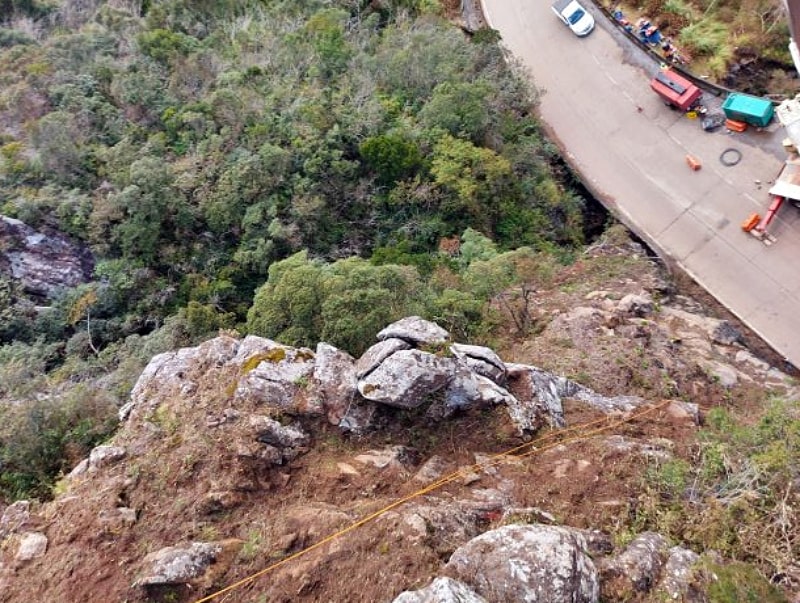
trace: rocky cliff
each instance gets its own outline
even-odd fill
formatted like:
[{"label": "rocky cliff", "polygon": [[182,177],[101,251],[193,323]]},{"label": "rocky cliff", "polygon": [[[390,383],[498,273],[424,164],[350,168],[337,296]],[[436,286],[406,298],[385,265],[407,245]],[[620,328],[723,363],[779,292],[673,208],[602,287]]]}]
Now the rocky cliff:
[{"label": "rocky cliff", "polygon": [[38,231],[16,219],[0,215],[0,277],[20,282],[24,291],[35,298],[44,299],[51,298],[61,291],[89,281],[93,266],[93,259],[89,250],[76,244],[63,235],[51,229]]},{"label": "rocky cliff", "polygon": [[697,569],[703,551],[676,546],[661,534],[649,531],[618,533],[635,511],[644,470],[655,463],[690,453],[704,412],[713,406],[754,399],[768,390],[795,397],[791,379],[744,347],[745,334],[731,322],[705,315],[696,301],[671,294],[660,272],[634,246],[596,247],[538,295],[534,314],[536,335],[507,341],[501,348],[456,341],[437,324],[413,316],[387,326],[359,359],[322,342],[315,349],[295,348],[268,339],[224,333],[197,346],[155,356],[137,381],[128,404],[120,410],[121,428],[111,443],[97,448],[62,481],[53,502],[20,501],[0,511],[0,601],[195,601],[270,567],[266,575],[246,580],[217,599],[228,601],[384,601],[409,602],[490,601],[704,600],[713,576]]}]

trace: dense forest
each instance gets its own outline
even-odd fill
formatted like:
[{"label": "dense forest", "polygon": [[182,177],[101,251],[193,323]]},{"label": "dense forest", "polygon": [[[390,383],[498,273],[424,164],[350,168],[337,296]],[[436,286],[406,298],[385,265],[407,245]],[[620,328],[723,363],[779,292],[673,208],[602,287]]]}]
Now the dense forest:
[{"label": "dense forest", "polygon": [[532,112],[538,97],[527,76],[503,52],[495,32],[487,30],[468,35],[447,21],[444,6],[435,0],[214,0],[0,0],[0,213],[44,233],[61,232],[92,254],[91,280],[42,299],[30,295],[9,274],[0,278],[0,497],[48,496],[54,478],[115,428],[117,407],[124,402],[142,366],[154,354],[229,329],[271,337],[287,344],[312,346],[321,339],[357,355],[387,322],[416,313],[435,320],[457,336],[478,341],[492,338],[493,312],[503,309],[522,333],[532,327],[525,306],[529,292],[515,285],[547,273],[555,262],[567,262],[584,240],[584,200],[566,185],[566,173]]}]

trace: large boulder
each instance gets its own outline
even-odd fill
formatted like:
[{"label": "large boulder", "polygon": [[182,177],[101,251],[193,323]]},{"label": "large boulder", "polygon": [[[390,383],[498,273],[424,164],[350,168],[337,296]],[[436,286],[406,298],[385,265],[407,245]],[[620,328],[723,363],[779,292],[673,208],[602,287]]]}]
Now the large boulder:
[{"label": "large boulder", "polygon": [[221,367],[234,360],[240,352],[240,340],[227,336],[221,336],[209,340],[195,347],[185,348],[156,355],[152,358],[139,377],[131,392],[130,402],[123,406],[118,413],[121,421],[138,418],[145,418],[163,402],[177,398],[190,398],[196,390],[198,380],[204,376],[209,369]]},{"label": "large boulder", "polygon": [[313,379],[316,389],[316,394],[321,400],[321,404],[330,423],[337,426],[345,415],[357,392],[356,366],[352,357],[344,351],[325,343],[319,343],[316,349]]},{"label": "large boulder", "polygon": [[422,543],[441,557],[446,557],[481,533],[490,518],[500,517],[509,505],[509,498],[507,494],[495,488],[473,489],[469,498],[460,499],[429,497],[422,502],[401,507],[399,511],[388,514],[383,521],[391,522],[396,520],[398,536],[414,544]]},{"label": "large boulder", "polygon": [[491,380],[500,385],[505,383],[507,369],[504,363],[495,352],[488,347],[455,343],[449,347],[454,356],[463,362],[472,371]]},{"label": "large boulder", "polygon": [[604,560],[600,568],[606,590],[605,582],[612,581],[616,583],[615,592],[625,592],[628,596],[635,591],[642,592],[649,592],[654,586],[658,580],[667,555],[668,543],[662,535],[652,532],[645,532],[636,537],[621,554]]},{"label": "large boulder", "polygon": [[282,465],[305,452],[310,441],[310,437],[297,425],[283,425],[279,422],[269,417],[260,415],[251,415],[248,420],[252,441],[239,441],[237,448],[237,456],[244,459],[259,459],[273,465]]},{"label": "large boulder", "polygon": [[366,350],[358,360],[356,364],[356,376],[360,379],[367,375],[376,368],[387,358],[398,351],[411,349],[412,345],[403,339],[393,338],[388,338],[375,344]]},{"label": "large boulder", "polygon": [[67,478],[74,478],[89,472],[93,472],[103,467],[114,464],[124,458],[127,453],[125,449],[117,446],[102,445],[96,447],[91,451],[89,456],[76,465],[67,476]]},{"label": "large boulder", "polygon": [[195,542],[183,547],[178,546],[166,547],[146,556],[143,561],[144,569],[142,575],[134,582],[133,586],[160,586],[190,584],[203,577],[212,565],[221,557],[223,552],[239,549],[243,542],[235,540],[216,542]]},{"label": "large boulder", "polygon": [[663,569],[661,578],[656,591],[665,594],[668,600],[677,601],[687,600],[691,588],[694,566],[700,559],[699,555],[690,550],[676,546],[669,549],[667,560]]},{"label": "large boulder", "polygon": [[370,373],[358,382],[358,390],[365,399],[396,407],[409,409],[417,407],[424,403],[429,395],[441,389],[450,381],[454,364],[453,359],[440,357],[434,354],[412,349],[395,352]]},{"label": "large boulder", "polygon": [[90,280],[93,268],[93,259],[89,250],[72,242],[65,236],[56,232],[39,232],[19,220],[0,215],[0,276],[5,276],[20,282],[27,293],[44,298],[52,298],[61,290],[74,287]]},{"label": "large boulder", "polygon": [[306,446],[310,440],[309,436],[298,426],[284,425],[270,417],[258,415],[253,415],[249,417],[249,424],[257,441],[262,443],[281,448],[297,448]]},{"label": "large boulder", "polygon": [[450,335],[447,331],[436,324],[416,316],[406,317],[389,325],[383,329],[377,334],[377,338],[382,341],[391,338],[396,338],[404,340],[416,346],[423,345],[440,345],[445,343],[450,339]]},{"label": "large boulder", "polygon": [[566,378],[553,375],[533,366],[518,364],[506,364],[510,388],[515,394],[519,403],[508,407],[511,417],[520,432],[529,432],[534,431],[540,427],[542,417],[547,417],[555,428],[565,426],[562,398],[575,394],[581,388],[578,384]]},{"label": "large boulder", "polygon": [[517,402],[513,395],[495,381],[481,374],[474,372],[465,366],[457,368],[445,391],[445,416],[459,409],[506,404],[510,407],[514,406]]},{"label": "large boulder", "polygon": [[596,603],[599,599],[599,584],[597,571],[592,560],[587,553],[587,545],[581,533],[566,527],[538,525],[509,525],[482,534],[455,551],[445,567],[445,573],[467,584],[490,603],[506,603],[512,601],[531,603]]},{"label": "large boulder", "polygon": [[[313,351],[305,348],[298,349],[280,344],[271,340],[261,339],[260,346],[254,348],[242,363],[242,373],[235,392],[235,398],[264,404],[271,408],[292,414],[302,414],[317,415],[322,413],[321,401],[307,390],[314,374],[315,364]],[[236,357],[242,357],[240,352]]]},{"label": "large boulder", "polygon": [[486,603],[486,600],[463,583],[446,577],[441,577],[435,579],[430,585],[422,589],[414,591],[406,591],[402,593],[394,599],[393,603]]}]

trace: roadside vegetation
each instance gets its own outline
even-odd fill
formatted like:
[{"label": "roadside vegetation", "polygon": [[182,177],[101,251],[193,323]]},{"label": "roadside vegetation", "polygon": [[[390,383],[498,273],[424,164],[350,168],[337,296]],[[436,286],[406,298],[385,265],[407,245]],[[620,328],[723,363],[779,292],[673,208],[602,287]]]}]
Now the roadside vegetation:
[{"label": "roadside vegetation", "polygon": [[680,52],[688,61],[685,67],[700,76],[707,76],[713,81],[734,89],[758,95],[770,94],[792,96],[796,93],[795,69],[788,48],[790,33],[784,5],[780,0],[647,0],[641,3],[625,0],[621,2],[603,2],[610,10],[619,6],[634,26],[638,18],[646,17],[677,45]]},{"label": "roadside vegetation", "polygon": [[800,548],[797,484],[800,477],[800,407],[799,403],[775,399],[762,409],[751,409],[745,417],[738,411],[717,407],[707,413],[705,427],[700,433],[693,457],[652,464],[645,474],[640,498],[631,510],[636,530],[650,529],[667,535],[676,542],[686,543],[696,550],[712,552],[704,565],[706,571],[716,572],[714,554],[743,563],[728,567],[710,594],[718,593],[714,601],[784,601],[778,591],[752,573],[752,564],[773,581],[779,583],[788,575],[796,574]]}]

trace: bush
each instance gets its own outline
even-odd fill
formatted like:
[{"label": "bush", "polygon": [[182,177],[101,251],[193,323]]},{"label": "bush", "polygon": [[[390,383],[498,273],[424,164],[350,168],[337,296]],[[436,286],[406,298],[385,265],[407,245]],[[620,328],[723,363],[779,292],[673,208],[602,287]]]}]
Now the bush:
[{"label": "bush", "polygon": [[759,574],[756,568],[748,564],[742,563],[734,563],[722,565],[704,559],[699,568],[705,576],[714,576],[708,580],[707,594],[709,603],[784,603],[788,600],[780,591]]},{"label": "bush", "polygon": [[[711,409],[706,418],[706,427],[699,435],[700,446],[697,465],[693,466],[681,459],[673,459],[647,471],[641,510],[643,527],[665,533],[675,540],[702,550],[715,550],[727,557],[749,562],[764,575],[769,576],[789,571],[800,554],[800,533],[786,527],[797,525],[800,520],[800,501],[795,484],[800,476],[800,403],[772,400],[762,411],[756,422],[739,420],[724,408]],[[718,582],[718,601],[757,601],[778,600],[736,589],[750,579],[746,578],[739,583]],[[740,572],[731,576],[731,580],[742,576]]]},{"label": "bush", "polygon": [[23,45],[34,44],[35,40],[23,32],[11,29],[0,28],[0,48],[6,48],[17,45]]},{"label": "bush", "polygon": [[692,55],[714,56],[724,50],[729,44],[730,34],[727,26],[719,21],[709,18],[705,18],[690,25],[682,30],[679,37],[679,41],[687,50]]},{"label": "bush", "polygon": [[59,473],[67,471],[90,451],[97,444],[110,435],[117,423],[117,408],[110,395],[100,390],[77,386],[61,397],[45,399],[4,407],[0,413],[0,498],[10,499],[29,498],[48,499],[51,495],[51,490]]}]

